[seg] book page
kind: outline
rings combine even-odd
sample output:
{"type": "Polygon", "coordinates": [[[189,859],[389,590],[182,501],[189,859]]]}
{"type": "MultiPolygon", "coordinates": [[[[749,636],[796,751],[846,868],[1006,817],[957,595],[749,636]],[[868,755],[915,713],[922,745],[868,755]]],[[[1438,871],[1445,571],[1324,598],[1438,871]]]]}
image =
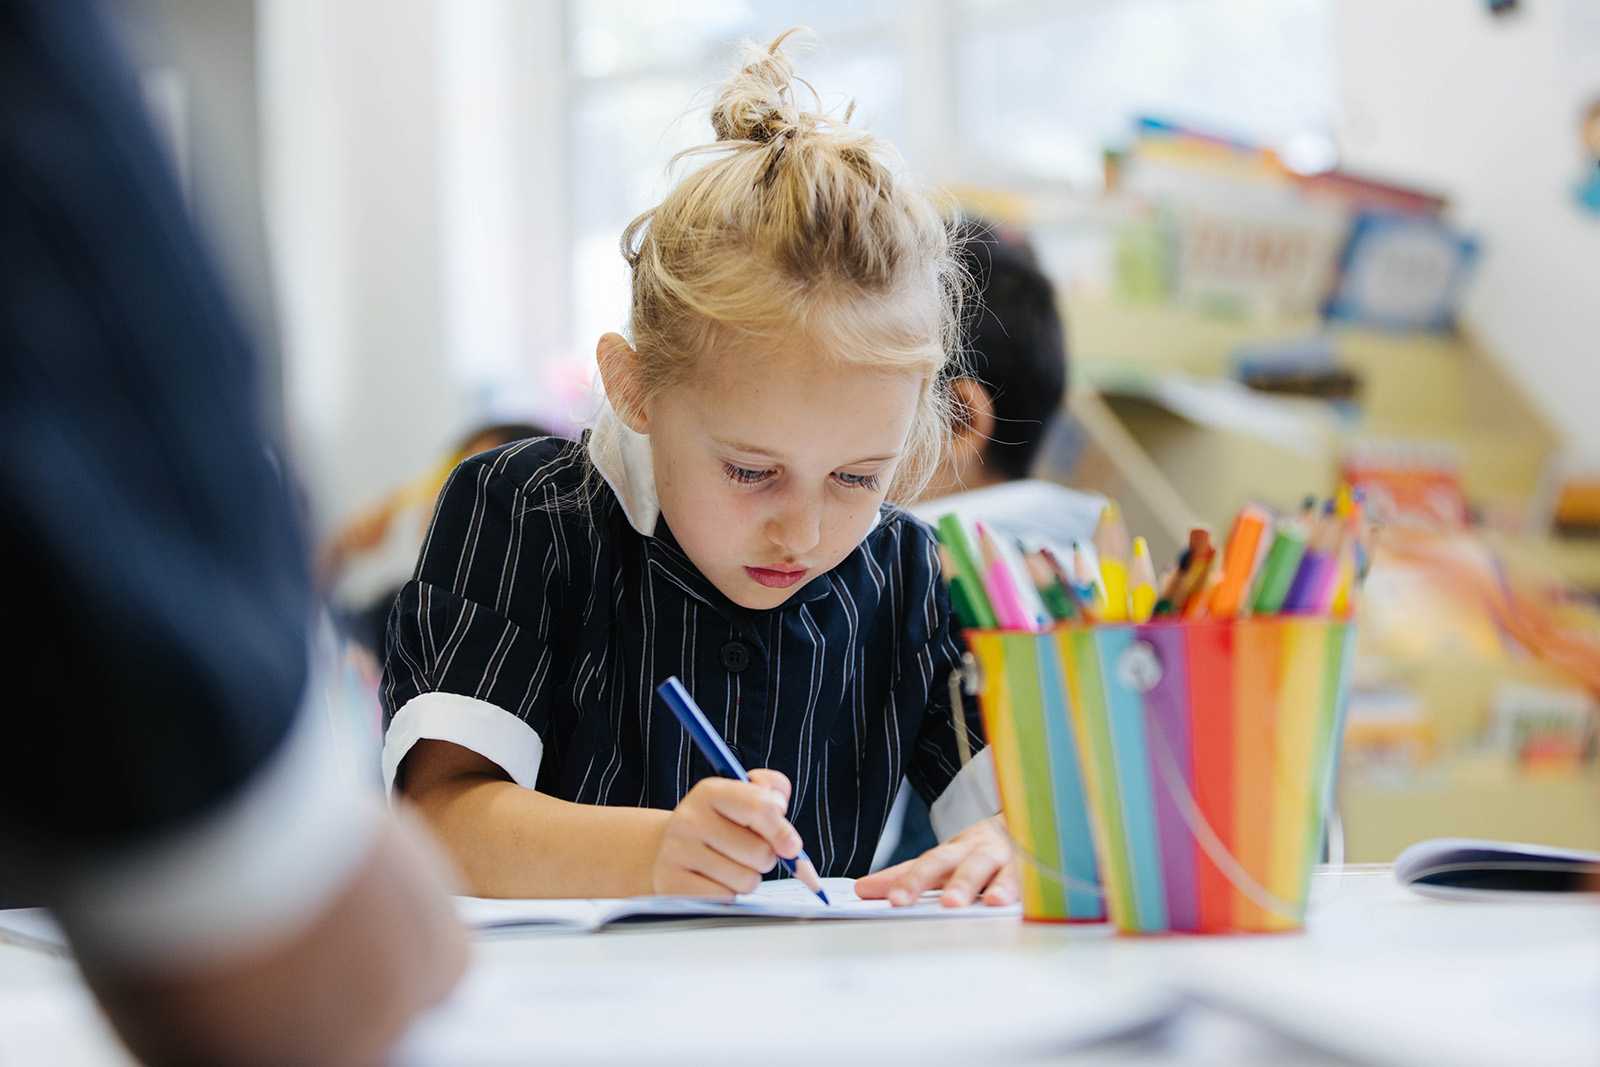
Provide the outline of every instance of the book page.
{"type": "Polygon", "coordinates": [[[873,919],[877,920],[1013,916],[1020,914],[1017,906],[998,908],[976,905],[964,908],[943,908],[935,891],[916,904],[896,909],[883,900],[863,900],[855,894],[853,878],[822,879],[831,904],[825,905],[797,879],[766,881],[754,892],[728,902],[686,897],[652,896],[619,899],[501,900],[467,897],[456,897],[457,913],[465,924],[479,931],[545,926],[592,930],[614,922],[681,919],[724,918],[842,920],[873,919]]]}
{"type": "Polygon", "coordinates": [[[583,899],[497,899],[456,896],[454,902],[458,917],[464,925],[477,930],[532,926],[551,926],[590,929],[598,927],[603,920],[603,906],[614,902],[583,899]]]}

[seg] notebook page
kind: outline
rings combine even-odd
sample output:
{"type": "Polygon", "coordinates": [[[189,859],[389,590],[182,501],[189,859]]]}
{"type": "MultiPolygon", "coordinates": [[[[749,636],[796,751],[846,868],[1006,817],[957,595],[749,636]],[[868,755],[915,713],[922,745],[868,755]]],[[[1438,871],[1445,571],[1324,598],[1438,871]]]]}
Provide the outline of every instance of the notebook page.
{"type": "Polygon", "coordinates": [[[598,928],[603,922],[605,905],[622,902],[581,899],[498,899],[458,896],[453,899],[457,915],[463,924],[475,930],[488,930],[518,927],[545,926],[590,930],[598,928]]]}
{"type": "Polygon", "coordinates": [[[798,880],[790,878],[764,882],[754,893],[738,897],[734,906],[743,913],[759,916],[800,918],[823,920],[871,919],[876,920],[995,917],[1020,914],[1020,906],[992,907],[979,904],[960,908],[947,908],[940,904],[938,891],[929,891],[915,904],[896,908],[883,899],[865,900],[856,895],[853,878],[823,878],[823,886],[831,905],[825,905],[798,880]]]}
{"type": "Polygon", "coordinates": [[[650,920],[747,918],[751,919],[882,920],[1014,916],[1021,912],[1018,906],[995,908],[978,905],[965,908],[946,908],[938,903],[938,893],[927,893],[919,904],[894,909],[884,900],[863,900],[855,894],[853,878],[822,879],[832,906],[824,905],[795,878],[764,882],[756,891],[726,902],[684,897],[646,896],[625,899],[569,900],[496,900],[466,897],[456,897],[457,912],[465,924],[480,931],[526,927],[543,927],[595,930],[614,922],[650,920]]]}

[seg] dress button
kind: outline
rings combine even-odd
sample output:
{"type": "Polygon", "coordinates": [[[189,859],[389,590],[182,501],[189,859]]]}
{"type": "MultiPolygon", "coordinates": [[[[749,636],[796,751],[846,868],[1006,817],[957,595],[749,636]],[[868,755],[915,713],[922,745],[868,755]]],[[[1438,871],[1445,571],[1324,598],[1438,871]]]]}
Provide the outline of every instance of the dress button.
{"type": "Polygon", "coordinates": [[[741,641],[730,641],[721,646],[720,653],[721,662],[725,669],[733,673],[741,673],[749,667],[751,660],[751,655],[749,647],[741,641]]]}

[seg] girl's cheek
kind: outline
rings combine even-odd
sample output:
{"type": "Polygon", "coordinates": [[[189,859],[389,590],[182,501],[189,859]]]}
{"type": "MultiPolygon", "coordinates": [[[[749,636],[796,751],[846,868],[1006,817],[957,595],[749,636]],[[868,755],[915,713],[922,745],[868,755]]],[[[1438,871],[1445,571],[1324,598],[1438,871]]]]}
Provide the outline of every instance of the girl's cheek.
{"type": "Polygon", "coordinates": [[[863,540],[870,531],[880,502],[876,495],[863,493],[862,496],[867,498],[865,502],[855,503],[849,506],[839,515],[834,528],[851,539],[850,549],[863,540]]]}

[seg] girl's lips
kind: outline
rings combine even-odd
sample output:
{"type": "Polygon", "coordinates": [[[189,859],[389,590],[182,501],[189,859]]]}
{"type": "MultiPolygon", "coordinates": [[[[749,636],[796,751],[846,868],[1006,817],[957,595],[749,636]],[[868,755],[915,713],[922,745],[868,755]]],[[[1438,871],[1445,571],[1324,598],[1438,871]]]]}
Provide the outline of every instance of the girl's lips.
{"type": "Polygon", "coordinates": [[[788,588],[802,580],[809,571],[805,568],[794,570],[783,570],[749,566],[744,568],[751,579],[762,585],[771,588],[788,588]]]}

